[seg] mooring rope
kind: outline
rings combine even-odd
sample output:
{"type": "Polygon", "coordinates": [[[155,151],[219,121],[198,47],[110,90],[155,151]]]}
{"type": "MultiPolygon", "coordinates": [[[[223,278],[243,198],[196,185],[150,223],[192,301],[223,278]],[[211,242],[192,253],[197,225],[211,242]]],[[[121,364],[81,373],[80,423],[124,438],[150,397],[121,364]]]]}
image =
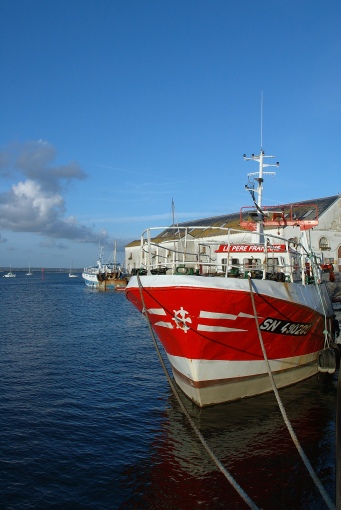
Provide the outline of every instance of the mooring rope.
{"type": "Polygon", "coordinates": [[[279,395],[278,391],[270,365],[266,352],[262,337],[261,331],[259,326],[252,286],[252,281],[249,276],[249,285],[252,304],[254,314],[258,333],[258,335],[267,369],[271,382],[273,391],[275,395],[285,423],[293,441],[307,469],[327,506],[331,510],[335,510],[335,507],[313,469],[300,444],[288,418],[286,412],[279,395]]]}
{"type": "MultiPolygon", "coordinates": [[[[310,262],[312,273],[314,280],[314,285],[317,290],[318,295],[322,306],[324,318],[324,331],[323,331],[325,339],[324,346],[325,348],[329,348],[332,341],[331,332],[330,334],[328,330],[327,319],[327,313],[326,304],[322,296],[320,284],[318,282],[318,278],[317,267],[313,255],[312,251],[310,253],[306,252],[308,257],[311,262],[310,262]]],[[[308,248],[312,249],[311,246],[308,248]]]]}
{"type": "Polygon", "coordinates": [[[155,348],[161,364],[169,384],[183,412],[197,436],[201,442],[205,449],[216,465],[247,505],[254,510],[260,510],[257,506],[249,497],[223,465],[211,449],[196,425],[195,424],[185,407],[175,386],[172,381],[159,349],[151,324],[145,304],[143,294],[143,287],[139,276],[137,273],[137,278],[142,305],[142,312],[146,317],[155,348]]]}

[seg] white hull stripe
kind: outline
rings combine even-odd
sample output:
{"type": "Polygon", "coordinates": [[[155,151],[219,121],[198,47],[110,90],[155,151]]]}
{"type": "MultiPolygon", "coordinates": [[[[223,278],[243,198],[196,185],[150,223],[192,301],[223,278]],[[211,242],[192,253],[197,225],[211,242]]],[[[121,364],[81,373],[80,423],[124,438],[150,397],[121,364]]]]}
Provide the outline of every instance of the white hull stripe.
{"type": "Polygon", "coordinates": [[[254,315],[252,315],[241,312],[237,315],[228,314],[224,313],[211,312],[207,311],[201,311],[199,315],[200,318],[215,319],[220,319],[225,320],[223,319],[235,320],[239,317],[255,319],[254,315]]]}
{"type": "Polygon", "coordinates": [[[213,326],[198,324],[197,330],[199,331],[222,332],[244,332],[248,330],[241,329],[231,328],[219,326],[213,326]]]}
{"type": "Polygon", "coordinates": [[[172,324],[168,322],[167,322],[159,321],[161,322],[157,322],[153,325],[163,327],[170,329],[173,329],[174,328],[173,324],[172,324]]]}
{"type": "Polygon", "coordinates": [[[217,319],[225,319],[236,320],[237,316],[235,315],[228,314],[224,313],[220,313],[204,311],[201,311],[199,315],[200,318],[217,319]]]}
{"type": "Polygon", "coordinates": [[[157,315],[166,315],[166,313],[164,309],[162,308],[151,308],[146,311],[150,314],[157,315]]]}
{"type": "MultiPolygon", "coordinates": [[[[238,315],[238,317],[247,318],[255,319],[255,316],[253,315],[248,314],[241,312],[238,315]]],[[[263,318],[259,316],[258,316],[258,318],[263,318]]]]}

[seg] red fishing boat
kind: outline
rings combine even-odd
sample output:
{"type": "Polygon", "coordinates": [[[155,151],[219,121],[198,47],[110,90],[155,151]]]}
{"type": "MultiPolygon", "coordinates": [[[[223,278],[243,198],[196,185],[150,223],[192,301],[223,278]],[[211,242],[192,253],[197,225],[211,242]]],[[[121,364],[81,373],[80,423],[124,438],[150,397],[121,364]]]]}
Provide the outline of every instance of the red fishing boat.
{"type": "Polygon", "coordinates": [[[266,157],[262,150],[259,155],[246,158],[260,163],[258,172],[248,175],[249,181],[246,187],[253,199],[254,207],[242,209],[238,228],[180,225],[146,230],[141,238],[141,267],[131,279],[126,289],[126,297],[138,310],[146,315],[166,352],[177,384],[190,399],[201,407],[265,393],[272,389],[269,368],[278,388],[293,384],[312,376],[318,371],[319,353],[330,346],[332,339],[331,328],[333,308],[323,277],[321,262],[311,249],[309,241],[309,229],[318,224],[317,209],[312,204],[302,212],[295,206],[265,208],[261,205],[264,175],[273,173],[264,171],[266,157]],[[295,227],[300,236],[289,239],[278,236],[276,228],[295,227]]]}

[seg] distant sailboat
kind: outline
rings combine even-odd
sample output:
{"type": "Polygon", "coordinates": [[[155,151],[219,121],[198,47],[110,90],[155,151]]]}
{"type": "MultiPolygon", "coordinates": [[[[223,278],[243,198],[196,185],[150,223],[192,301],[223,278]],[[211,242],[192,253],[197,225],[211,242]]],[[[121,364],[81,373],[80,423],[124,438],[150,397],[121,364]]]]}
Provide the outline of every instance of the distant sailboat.
{"type": "Polygon", "coordinates": [[[3,275],[3,277],[8,278],[12,278],[16,277],[16,274],[12,273],[11,269],[11,265],[10,267],[10,271],[7,273],[3,275]]]}
{"type": "Polygon", "coordinates": [[[69,278],[77,278],[78,276],[78,275],[73,273],[72,270],[72,265],[71,265],[69,274],[69,278]]]}
{"type": "Polygon", "coordinates": [[[28,273],[25,274],[28,276],[34,275],[33,274],[30,269],[30,262],[29,265],[28,273]]]}

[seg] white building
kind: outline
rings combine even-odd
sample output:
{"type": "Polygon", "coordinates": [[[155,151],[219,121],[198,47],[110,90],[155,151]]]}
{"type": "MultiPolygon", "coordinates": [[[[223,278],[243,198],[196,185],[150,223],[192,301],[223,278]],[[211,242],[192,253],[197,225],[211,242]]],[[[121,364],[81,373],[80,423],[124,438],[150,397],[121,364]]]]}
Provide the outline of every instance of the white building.
{"type": "MultiPolygon", "coordinates": [[[[209,261],[214,260],[220,264],[223,271],[225,261],[223,253],[218,253],[213,248],[213,242],[216,246],[229,242],[249,243],[251,236],[248,230],[245,226],[250,219],[250,215],[257,215],[257,211],[253,208],[252,210],[245,210],[239,213],[235,213],[182,223],[176,226],[159,228],[155,238],[156,249],[149,254],[141,253],[141,240],[134,241],[125,247],[125,264],[129,273],[133,273],[138,269],[143,268],[147,262],[144,257],[154,257],[161,271],[163,267],[170,267],[173,255],[179,243],[184,243],[184,235],[189,254],[193,254],[193,266],[197,263],[202,267],[209,267],[209,261]],[[240,230],[237,232],[228,233],[228,229],[240,230]],[[183,227],[187,227],[185,235],[183,227]],[[221,228],[226,229],[222,234],[221,228]],[[244,226],[240,226],[241,221],[244,226]]],[[[279,226],[276,227],[276,218],[265,231],[279,236],[288,240],[299,240],[302,233],[299,225],[293,225],[294,221],[287,222],[291,225],[283,226],[287,218],[314,222],[314,218],[318,218],[318,224],[308,230],[311,248],[322,260],[326,264],[333,264],[335,272],[341,272],[341,195],[309,200],[301,202],[276,206],[276,214],[273,207],[271,214],[279,219],[279,226]]],[[[245,266],[252,261],[245,258],[245,266]]],[[[186,261],[190,260],[191,255],[187,255],[186,261]]],[[[263,210],[266,214],[267,209],[263,206],[263,210]]]]}

